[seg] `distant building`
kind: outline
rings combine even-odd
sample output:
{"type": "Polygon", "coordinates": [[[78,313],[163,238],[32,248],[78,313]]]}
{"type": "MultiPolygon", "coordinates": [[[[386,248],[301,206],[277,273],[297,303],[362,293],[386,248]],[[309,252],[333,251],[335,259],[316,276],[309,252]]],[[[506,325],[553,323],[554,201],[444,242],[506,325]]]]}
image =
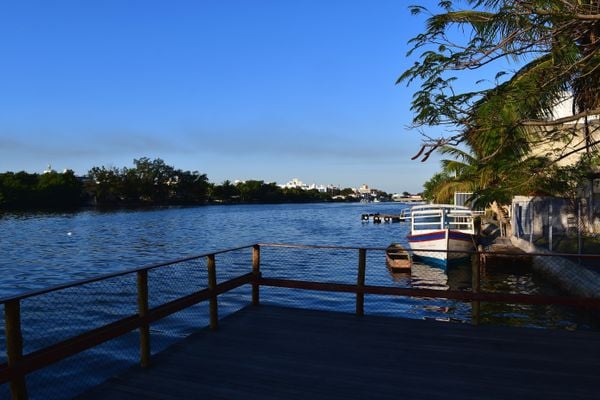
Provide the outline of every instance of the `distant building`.
{"type": "Polygon", "coordinates": [[[317,184],[313,183],[309,185],[304,183],[304,182],[297,178],[293,178],[293,179],[284,184],[278,186],[284,189],[291,189],[312,190],[316,190],[321,193],[332,193],[337,190],[339,190],[339,187],[330,184],[330,185],[317,184]]]}
{"type": "MultiPolygon", "coordinates": [[[[533,155],[546,156],[557,161],[558,166],[574,165],[586,151],[586,131],[584,117],[577,120],[569,121],[559,125],[545,126],[530,129],[535,132],[548,132],[550,135],[552,131],[557,130],[570,133],[570,138],[568,143],[558,140],[548,140],[533,146],[532,151],[533,155]]],[[[573,97],[565,93],[564,99],[554,106],[552,116],[548,116],[548,121],[557,120],[564,118],[573,116],[573,97]]],[[[587,118],[589,135],[587,139],[588,144],[594,143],[600,140],[600,115],[592,115],[587,118]]],[[[591,152],[596,151],[597,146],[589,146],[591,152]]]]}
{"type": "Polygon", "coordinates": [[[358,192],[359,194],[363,195],[367,194],[370,195],[372,191],[367,184],[364,184],[359,187],[358,192]]]}
{"type": "Polygon", "coordinates": [[[292,180],[282,185],[280,185],[281,188],[286,189],[298,189],[307,190],[309,189],[308,185],[307,185],[297,178],[293,178],[292,180]]]}
{"type": "Polygon", "coordinates": [[[408,195],[396,193],[391,196],[392,200],[392,201],[399,202],[422,202],[423,200],[422,196],[419,194],[408,194],[408,195]]]}

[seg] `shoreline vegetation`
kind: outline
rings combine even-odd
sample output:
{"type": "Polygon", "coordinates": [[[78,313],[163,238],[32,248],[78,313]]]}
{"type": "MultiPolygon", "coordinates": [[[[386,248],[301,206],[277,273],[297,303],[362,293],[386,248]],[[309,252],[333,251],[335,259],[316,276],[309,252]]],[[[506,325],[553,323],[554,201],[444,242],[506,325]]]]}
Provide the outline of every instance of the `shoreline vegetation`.
{"type": "MultiPolygon", "coordinates": [[[[233,184],[227,180],[220,184],[210,183],[207,176],[197,171],[184,171],[168,165],[159,158],[152,160],[146,157],[134,160],[134,166],[130,168],[103,167],[93,167],[86,176],[78,177],[72,170],[67,170],[62,173],[50,170],[43,173],[11,172],[0,173],[0,211],[57,210],[75,210],[83,208],[114,209],[123,208],[141,208],[161,206],[191,206],[217,204],[266,204],[336,202],[351,202],[360,200],[351,188],[330,190],[323,192],[298,188],[281,188],[275,183],[267,183],[261,180],[250,180],[233,184]]],[[[379,199],[389,199],[389,194],[379,191],[379,199]]]]}

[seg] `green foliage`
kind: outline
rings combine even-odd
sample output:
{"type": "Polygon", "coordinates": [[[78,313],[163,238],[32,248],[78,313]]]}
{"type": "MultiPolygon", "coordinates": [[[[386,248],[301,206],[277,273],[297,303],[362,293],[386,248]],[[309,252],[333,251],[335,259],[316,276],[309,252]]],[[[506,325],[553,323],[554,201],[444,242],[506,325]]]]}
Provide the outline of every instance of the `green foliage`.
{"type": "Polygon", "coordinates": [[[34,208],[38,209],[51,208],[71,208],[80,206],[82,201],[82,184],[72,171],[67,171],[64,173],[58,173],[54,171],[43,174],[30,174],[22,171],[17,173],[10,172],[0,173],[0,208],[7,209],[27,209],[34,208]]]}
{"type": "Polygon", "coordinates": [[[133,168],[119,168],[93,167],[88,174],[90,181],[87,187],[94,197],[98,205],[171,205],[202,204],[206,202],[209,188],[207,176],[196,171],[191,172],[180,170],[166,164],[162,159],[158,158],[153,160],[145,157],[139,159],[135,159],[133,168]]]}
{"type": "Polygon", "coordinates": [[[96,166],[89,170],[87,177],[77,178],[71,170],[64,173],[51,172],[42,174],[31,174],[24,172],[15,172],[0,173],[0,209],[42,209],[73,208],[92,203],[99,206],[110,207],[130,207],[164,205],[198,205],[210,202],[223,203],[271,203],[332,201],[332,196],[340,194],[349,195],[354,191],[348,188],[337,192],[321,193],[317,190],[283,189],[273,183],[266,183],[261,180],[251,180],[234,184],[227,180],[219,185],[209,183],[206,175],[196,171],[185,171],[166,164],[161,158],[151,159],[144,157],[133,161],[133,166],[120,168],[114,167],[96,166]]]}
{"type": "MultiPolygon", "coordinates": [[[[419,60],[401,75],[397,82],[415,83],[419,85],[413,96],[414,126],[445,125],[457,132],[450,137],[425,140],[421,152],[424,161],[436,149],[455,158],[443,161],[443,172],[427,183],[426,192],[430,199],[447,199],[453,190],[469,188],[476,193],[477,202],[488,203],[494,201],[506,204],[514,194],[560,193],[567,183],[577,181],[576,174],[554,166],[562,154],[549,152],[543,156],[535,155],[534,148],[559,142],[568,143],[573,140],[572,131],[547,125],[555,106],[570,91],[574,100],[574,111],[588,115],[598,114],[600,105],[600,17],[597,2],[552,0],[516,1],[504,0],[467,0],[458,2],[466,7],[457,11],[451,1],[440,2],[440,13],[431,13],[425,31],[411,40],[414,47],[408,55],[421,51],[419,60]],[[462,74],[460,84],[457,78],[457,71],[465,71],[479,69],[490,77],[471,85],[464,85],[468,74],[462,74]],[[467,149],[468,158],[458,150],[450,151],[446,147],[460,145],[467,149]],[[514,63],[514,72],[507,71],[506,61],[514,63]]],[[[586,146],[590,146],[590,126],[585,122],[586,146]]],[[[415,7],[413,13],[429,12],[422,7],[415,7]]]]}

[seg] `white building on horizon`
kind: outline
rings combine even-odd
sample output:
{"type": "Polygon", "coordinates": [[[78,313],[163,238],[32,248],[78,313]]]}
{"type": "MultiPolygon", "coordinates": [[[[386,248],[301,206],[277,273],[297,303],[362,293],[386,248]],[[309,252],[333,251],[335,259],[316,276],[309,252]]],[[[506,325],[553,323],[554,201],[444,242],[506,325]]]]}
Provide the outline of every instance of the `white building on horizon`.
{"type": "Polygon", "coordinates": [[[293,178],[293,179],[284,184],[278,185],[283,189],[291,189],[312,190],[316,190],[322,193],[332,192],[336,190],[340,190],[338,186],[332,184],[326,185],[313,183],[309,185],[297,178],[293,178]]]}
{"type": "Polygon", "coordinates": [[[309,186],[297,178],[293,178],[292,180],[284,184],[279,186],[284,189],[297,189],[308,190],[309,186]]]}

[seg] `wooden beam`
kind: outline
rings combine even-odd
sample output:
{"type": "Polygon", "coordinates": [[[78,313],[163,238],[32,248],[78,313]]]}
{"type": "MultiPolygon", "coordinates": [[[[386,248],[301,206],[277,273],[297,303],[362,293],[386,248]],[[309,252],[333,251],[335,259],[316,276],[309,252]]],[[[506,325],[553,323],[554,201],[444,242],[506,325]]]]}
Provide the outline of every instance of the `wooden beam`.
{"type": "Polygon", "coordinates": [[[356,305],[356,316],[364,316],[364,292],[361,291],[365,284],[366,264],[366,249],[362,248],[359,249],[357,282],[356,305]]]}
{"type": "MultiPolygon", "coordinates": [[[[21,329],[20,304],[20,300],[15,300],[5,303],[4,307],[5,319],[7,364],[9,368],[18,368],[21,364],[23,360],[23,345],[21,329]]],[[[28,398],[26,382],[24,374],[17,373],[12,376],[10,380],[10,392],[12,400],[25,400],[28,398]]]]}
{"type": "Polygon", "coordinates": [[[215,254],[207,255],[208,281],[208,288],[211,293],[210,300],[209,298],[210,306],[209,304],[210,312],[210,328],[215,331],[218,327],[218,310],[217,293],[215,292],[216,286],[216,269],[215,254]]]}
{"type": "MultiPolygon", "coordinates": [[[[137,300],[138,304],[138,313],[141,319],[144,319],[148,314],[148,274],[147,270],[137,271],[137,292],[138,296],[137,300]]],[[[140,335],[140,364],[142,368],[149,367],[151,352],[150,341],[150,330],[149,323],[142,323],[139,329],[140,335]]]]}
{"type": "Polygon", "coordinates": [[[252,274],[253,278],[252,289],[252,304],[257,307],[260,303],[260,286],[257,281],[260,276],[260,246],[254,244],[252,254],[252,274]]]}
{"type": "Polygon", "coordinates": [[[373,286],[366,285],[360,289],[357,285],[348,284],[330,283],[319,283],[306,281],[264,278],[260,278],[259,283],[265,286],[280,287],[321,291],[356,293],[360,292],[372,294],[401,296],[412,297],[443,298],[464,301],[470,301],[477,300],[485,302],[501,302],[511,304],[561,305],[595,309],[600,309],[600,299],[575,297],[547,296],[501,293],[474,293],[466,291],[425,289],[405,288],[395,287],[373,286]]]}

